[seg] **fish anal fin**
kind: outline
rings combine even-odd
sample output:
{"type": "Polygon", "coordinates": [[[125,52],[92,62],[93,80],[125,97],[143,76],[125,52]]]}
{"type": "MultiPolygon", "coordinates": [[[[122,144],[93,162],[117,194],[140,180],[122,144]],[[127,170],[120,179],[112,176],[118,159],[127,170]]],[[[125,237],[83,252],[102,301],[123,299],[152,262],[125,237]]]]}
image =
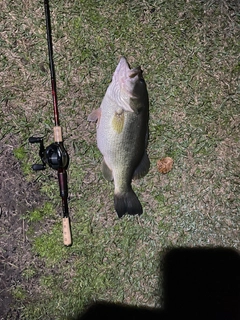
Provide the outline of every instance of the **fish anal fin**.
{"type": "Polygon", "coordinates": [[[133,175],[133,179],[139,179],[143,177],[148,173],[150,166],[150,161],[146,151],[145,151],[140,163],[139,164],[135,170],[133,175]]]}
{"type": "Polygon", "coordinates": [[[88,117],[87,120],[91,122],[96,122],[100,120],[101,114],[101,109],[99,108],[97,109],[92,111],[88,117]]]}
{"type": "Polygon", "coordinates": [[[104,159],[102,162],[102,171],[104,178],[108,181],[113,181],[113,176],[112,171],[107,165],[104,159]]]}

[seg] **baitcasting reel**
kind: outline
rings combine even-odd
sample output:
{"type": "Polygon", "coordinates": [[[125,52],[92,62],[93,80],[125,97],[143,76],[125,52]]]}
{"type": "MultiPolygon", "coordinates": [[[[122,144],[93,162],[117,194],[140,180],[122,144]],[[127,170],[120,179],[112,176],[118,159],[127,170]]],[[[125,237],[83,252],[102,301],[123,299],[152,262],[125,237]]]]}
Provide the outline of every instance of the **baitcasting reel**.
{"type": "Polygon", "coordinates": [[[50,145],[46,148],[44,148],[43,139],[44,138],[38,137],[29,137],[29,142],[33,144],[35,143],[39,143],[40,145],[39,155],[42,161],[42,164],[35,164],[31,167],[34,171],[43,170],[47,167],[45,166],[48,165],[53,169],[56,170],[63,169],[67,169],[69,161],[69,157],[62,143],[60,142],[55,142],[50,145]]]}

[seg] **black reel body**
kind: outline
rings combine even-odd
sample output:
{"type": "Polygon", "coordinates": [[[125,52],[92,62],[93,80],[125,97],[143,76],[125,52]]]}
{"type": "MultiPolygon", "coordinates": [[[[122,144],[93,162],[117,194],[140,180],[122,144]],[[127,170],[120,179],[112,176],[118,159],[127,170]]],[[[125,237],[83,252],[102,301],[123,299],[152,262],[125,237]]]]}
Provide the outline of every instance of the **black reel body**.
{"type": "Polygon", "coordinates": [[[62,143],[61,142],[59,143],[55,142],[50,145],[46,148],[44,148],[43,139],[44,138],[36,137],[30,137],[29,140],[30,143],[39,143],[40,145],[39,155],[42,161],[42,164],[33,164],[32,169],[36,171],[40,170],[44,170],[46,167],[46,165],[49,165],[52,169],[56,170],[63,169],[67,169],[69,162],[69,157],[62,143]]]}

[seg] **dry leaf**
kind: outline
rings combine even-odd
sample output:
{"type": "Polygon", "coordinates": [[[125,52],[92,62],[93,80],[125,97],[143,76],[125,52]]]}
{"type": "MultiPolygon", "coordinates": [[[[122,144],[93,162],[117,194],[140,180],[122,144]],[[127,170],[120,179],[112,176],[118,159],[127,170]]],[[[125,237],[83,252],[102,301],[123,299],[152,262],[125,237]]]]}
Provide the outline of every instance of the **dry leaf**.
{"type": "Polygon", "coordinates": [[[173,159],[169,157],[164,157],[166,158],[163,158],[157,161],[157,167],[159,172],[164,174],[169,172],[170,171],[171,171],[173,164],[173,159]]]}

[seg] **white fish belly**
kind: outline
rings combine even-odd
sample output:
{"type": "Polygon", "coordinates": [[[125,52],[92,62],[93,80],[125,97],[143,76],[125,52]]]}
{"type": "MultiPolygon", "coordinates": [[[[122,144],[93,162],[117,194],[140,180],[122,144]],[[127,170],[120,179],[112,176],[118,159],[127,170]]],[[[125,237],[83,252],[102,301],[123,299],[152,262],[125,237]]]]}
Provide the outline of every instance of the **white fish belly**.
{"type": "Polygon", "coordinates": [[[138,115],[133,112],[127,112],[123,111],[123,114],[118,117],[116,114],[115,108],[108,105],[108,108],[102,108],[101,119],[100,119],[97,131],[97,145],[102,154],[107,165],[113,172],[115,182],[120,179],[131,180],[134,171],[143,157],[145,146],[145,139],[147,127],[147,121],[143,119],[142,115],[138,115]],[[117,121],[123,122],[119,126],[115,122],[117,121]],[[114,123],[114,116],[117,119],[114,123]]]}

